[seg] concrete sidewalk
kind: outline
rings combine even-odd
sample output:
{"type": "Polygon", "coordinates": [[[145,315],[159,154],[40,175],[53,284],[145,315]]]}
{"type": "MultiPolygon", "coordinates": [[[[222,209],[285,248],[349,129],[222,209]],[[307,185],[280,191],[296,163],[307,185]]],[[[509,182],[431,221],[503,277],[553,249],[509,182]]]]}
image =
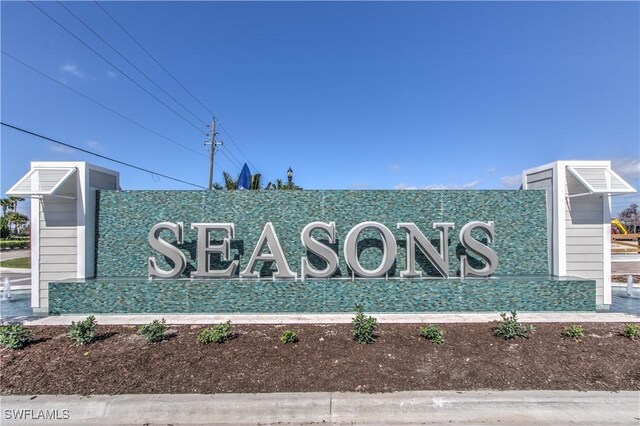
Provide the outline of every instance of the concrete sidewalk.
{"type": "MultiPolygon", "coordinates": [[[[136,325],[147,324],[155,319],[164,318],[167,324],[211,324],[224,322],[230,320],[235,324],[327,324],[352,323],[353,313],[343,314],[190,314],[137,314],[129,315],[99,314],[95,315],[99,325],[136,325]]],[[[530,313],[518,313],[519,321],[533,323],[569,323],[640,322],[640,316],[621,313],[549,312],[540,312],[530,313]]],[[[374,315],[380,323],[482,323],[500,320],[500,313],[432,313],[410,314],[368,313],[374,315]]],[[[47,325],[69,325],[73,321],[84,320],[89,314],[73,315],[50,316],[31,321],[24,322],[26,326],[47,325]]]]}
{"type": "Polygon", "coordinates": [[[2,425],[51,424],[80,425],[111,424],[206,424],[229,425],[273,424],[347,424],[392,425],[423,424],[434,425],[471,424],[544,425],[638,425],[640,417],[640,392],[629,391],[614,393],[604,392],[550,391],[485,391],[467,392],[445,391],[415,391],[381,394],[339,393],[299,393],[190,395],[182,394],[174,395],[58,396],[2,396],[2,425]]]}
{"type": "Polygon", "coordinates": [[[0,267],[0,274],[11,273],[20,273],[29,274],[31,273],[31,269],[25,268],[14,268],[0,267]]]}

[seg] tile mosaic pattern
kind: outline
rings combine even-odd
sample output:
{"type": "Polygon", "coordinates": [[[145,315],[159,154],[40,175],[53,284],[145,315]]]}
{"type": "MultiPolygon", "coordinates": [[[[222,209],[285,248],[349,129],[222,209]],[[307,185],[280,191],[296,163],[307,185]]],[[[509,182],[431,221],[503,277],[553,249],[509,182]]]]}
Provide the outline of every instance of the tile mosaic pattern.
{"type": "MultiPolygon", "coordinates": [[[[98,193],[96,280],[56,282],[49,285],[50,312],[56,314],[89,313],[223,313],[352,312],[355,304],[362,304],[368,312],[382,312],[529,311],[595,311],[595,281],[548,277],[546,202],[544,191],[445,191],[246,191],[242,192],[168,191],[102,191],[98,193]],[[330,280],[270,280],[276,266],[263,262],[258,264],[262,279],[189,280],[189,273],[195,269],[196,233],[189,228],[192,222],[233,222],[236,226],[236,239],[232,241],[232,256],[240,261],[240,270],[245,267],[265,224],[273,222],[291,270],[300,272],[300,258],[307,254],[300,241],[300,231],[311,221],[335,221],[338,241],[333,246],[340,259],[338,274],[330,280]],[[457,228],[448,237],[451,276],[459,275],[459,256],[465,253],[459,243],[459,229],[473,220],[496,222],[496,239],[490,246],[500,258],[494,279],[442,279],[419,251],[418,264],[430,278],[408,280],[397,278],[406,263],[406,234],[395,227],[398,222],[414,222],[437,248],[439,235],[430,225],[435,222],[454,222],[457,228]],[[343,256],[343,241],[351,228],[364,221],[377,221],[388,227],[397,239],[398,255],[388,279],[359,279],[352,281],[343,256]],[[161,267],[169,267],[163,257],[151,250],[147,241],[150,228],[162,220],[185,223],[185,243],[180,246],[189,263],[183,279],[146,280],[148,257],[155,256],[161,267]]],[[[359,242],[360,263],[366,268],[374,269],[381,260],[380,237],[374,232],[365,232],[359,242]]],[[[215,267],[225,267],[225,263],[213,257],[215,267]]],[[[322,261],[309,256],[311,262],[322,268],[322,261]]],[[[479,231],[474,237],[486,242],[486,236],[479,231]]],[[[173,236],[167,233],[162,237],[176,244],[173,236]]],[[[313,236],[321,240],[327,237],[320,232],[313,236]]]]}
{"type": "MultiPolygon", "coordinates": [[[[398,243],[398,256],[390,275],[397,277],[406,264],[406,234],[395,227],[398,222],[414,222],[438,248],[438,232],[431,227],[433,222],[454,222],[456,227],[449,235],[450,276],[459,276],[459,256],[465,253],[459,243],[459,228],[471,221],[495,221],[496,241],[489,245],[499,256],[499,266],[494,275],[548,275],[548,264],[546,200],[544,191],[486,191],[482,190],[402,191],[388,191],[133,191],[102,191],[98,193],[97,277],[147,277],[147,258],[155,256],[161,267],[169,269],[165,260],[151,249],[147,241],[149,231],[153,225],[162,221],[183,222],[185,226],[185,244],[180,246],[188,261],[185,278],[196,266],[196,231],[190,229],[191,223],[210,222],[233,222],[236,227],[236,240],[232,241],[232,256],[240,260],[241,270],[245,267],[266,222],[273,223],[291,269],[300,272],[300,258],[307,254],[299,239],[303,227],[313,221],[335,221],[338,241],[335,245],[340,260],[338,277],[350,277],[343,255],[344,238],[352,227],[364,221],[377,221],[388,227],[395,236],[398,243]]],[[[374,269],[381,260],[380,239],[376,233],[367,231],[359,242],[360,262],[364,267],[374,269]]],[[[418,264],[431,276],[439,276],[422,255],[418,257],[418,264]]],[[[270,276],[275,269],[275,265],[259,264],[261,276],[270,276]]],[[[478,230],[476,238],[486,241],[486,235],[478,230]]],[[[165,240],[176,241],[168,231],[165,240]]],[[[213,265],[225,266],[214,258],[213,265]]],[[[320,231],[316,238],[327,238],[320,231]]]]}
{"type": "Polygon", "coordinates": [[[369,312],[438,312],[527,311],[595,311],[595,281],[572,279],[556,279],[548,277],[508,277],[491,279],[438,279],[394,280],[375,279],[351,281],[347,279],[298,281],[290,280],[188,280],[101,279],[72,282],[50,283],[50,313],[55,314],[121,313],[334,313],[353,312],[355,303],[360,304],[369,312]]]}

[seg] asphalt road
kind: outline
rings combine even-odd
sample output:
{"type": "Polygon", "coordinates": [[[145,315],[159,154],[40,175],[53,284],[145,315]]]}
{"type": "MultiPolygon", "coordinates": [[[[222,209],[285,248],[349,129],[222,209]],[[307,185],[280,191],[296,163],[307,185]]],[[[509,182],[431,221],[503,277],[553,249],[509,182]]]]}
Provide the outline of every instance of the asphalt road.
{"type": "Polygon", "coordinates": [[[30,284],[31,276],[30,269],[28,272],[24,273],[4,272],[0,271],[0,281],[4,281],[4,278],[7,277],[11,280],[12,287],[16,285],[25,285],[25,286],[30,284]]]}
{"type": "Polygon", "coordinates": [[[16,249],[12,250],[4,250],[0,251],[0,261],[8,260],[18,258],[29,257],[30,255],[30,250],[28,249],[16,249]]]}

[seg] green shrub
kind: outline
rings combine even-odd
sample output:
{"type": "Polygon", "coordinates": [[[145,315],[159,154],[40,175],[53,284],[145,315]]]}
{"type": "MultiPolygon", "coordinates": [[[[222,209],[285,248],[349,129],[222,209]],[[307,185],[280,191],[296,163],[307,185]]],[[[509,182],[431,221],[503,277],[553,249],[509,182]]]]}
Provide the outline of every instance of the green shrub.
{"type": "Polygon", "coordinates": [[[213,342],[218,343],[222,343],[228,340],[232,337],[232,331],[231,322],[230,320],[225,323],[218,324],[205,329],[197,336],[197,341],[202,344],[208,344],[213,342]]]}
{"type": "Polygon", "coordinates": [[[444,344],[444,331],[440,329],[434,325],[430,325],[425,327],[420,327],[420,336],[435,344],[444,344]]]}
{"type": "Polygon", "coordinates": [[[0,241],[0,248],[2,249],[17,248],[29,248],[30,244],[29,240],[4,240],[0,241]]]}
{"type": "Polygon", "coordinates": [[[511,315],[509,316],[505,313],[501,313],[500,315],[502,319],[493,328],[494,335],[501,337],[505,340],[519,338],[529,338],[528,334],[534,332],[535,328],[533,325],[525,325],[518,322],[516,311],[511,311],[511,315]]]}
{"type": "Polygon", "coordinates": [[[582,338],[583,336],[584,338],[584,330],[582,326],[580,325],[572,325],[565,327],[565,328],[562,334],[567,337],[572,338],[578,342],[580,342],[582,338]]]}
{"type": "Polygon", "coordinates": [[[0,344],[3,346],[13,350],[22,349],[30,342],[30,330],[29,330],[21,324],[16,324],[14,325],[6,325],[0,326],[0,344]]]}
{"type": "Polygon", "coordinates": [[[290,330],[286,330],[281,334],[280,338],[280,342],[284,344],[293,343],[295,343],[299,341],[297,334],[294,331],[290,330]]]}
{"type": "Polygon", "coordinates": [[[160,321],[156,319],[149,324],[141,326],[138,331],[145,337],[147,341],[153,343],[162,341],[165,337],[165,320],[164,318],[160,321]]]}
{"type": "Polygon", "coordinates": [[[30,238],[32,238],[28,235],[14,235],[7,238],[8,240],[17,241],[30,241],[30,238]]]}
{"type": "Polygon", "coordinates": [[[633,340],[636,338],[640,337],[640,324],[628,323],[624,325],[623,333],[622,331],[621,335],[630,339],[633,340]]]}
{"type": "Polygon", "coordinates": [[[75,342],[77,346],[78,345],[90,344],[94,340],[95,332],[97,325],[96,320],[94,315],[88,317],[84,320],[77,323],[73,322],[69,327],[68,334],[69,338],[75,342]]]}
{"type": "Polygon", "coordinates": [[[369,316],[364,316],[363,307],[359,305],[355,305],[355,310],[356,314],[352,321],[352,333],[356,341],[361,344],[370,344],[375,342],[374,332],[378,324],[376,318],[369,316]]]}

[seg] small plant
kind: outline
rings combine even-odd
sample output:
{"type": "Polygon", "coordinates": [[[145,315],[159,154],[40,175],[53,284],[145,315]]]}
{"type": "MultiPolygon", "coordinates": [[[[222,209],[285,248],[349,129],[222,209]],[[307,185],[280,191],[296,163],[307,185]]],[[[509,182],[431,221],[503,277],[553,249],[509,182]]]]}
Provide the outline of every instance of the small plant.
{"type": "Polygon", "coordinates": [[[567,337],[572,338],[577,342],[581,342],[583,337],[584,337],[584,330],[582,326],[580,325],[572,325],[565,327],[565,328],[562,334],[567,337]]]}
{"type": "Polygon", "coordinates": [[[434,325],[430,325],[425,327],[420,327],[420,336],[431,342],[435,344],[444,344],[444,331],[440,329],[434,325]]]}
{"type": "Polygon", "coordinates": [[[494,335],[501,337],[506,340],[511,339],[520,338],[524,339],[529,337],[528,334],[535,332],[535,327],[532,325],[525,325],[518,322],[516,311],[511,311],[511,315],[509,316],[505,313],[500,314],[502,320],[500,321],[494,326],[493,331],[494,335]]]}
{"type": "Polygon", "coordinates": [[[356,341],[361,344],[370,344],[375,342],[374,332],[378,324],[376,318],[369,316],[364,316],[363,307],[359,305],[355,305],[355,310],[356,314],[352,321],[352,333],[356,341]]]}
{"type": "Polygon", "coordinates": [[[74,341],[77,345],[81,345],[90,344],[94,339],[97,323],[94,315],[88,317],[84,320],[77,323],[73,322],[69,327],[68,334],[69,338],[74,341]]]}
{"type": "Polygon", "coordinates": [[[0,344],[5,347],[14,350],[23,349],[30,341],[30,330],[29,330],[21,324],[16,324],[14,325],[6,325],[0,326],[0,344]]]}
{"type": "Polygon", "coordinates": [[[285,345],[288,343],[298,343],[298,336],[295,331],[291,330],[284,330],[280,336],[280,342],[284,343],[285,345]]]}
{"type": "Polygon", "coordinates": [[[294,331],[290,330],[284,330],[280,337],[280,342],[284,344],[295,343],[297,343],[299,340],[297,335],[294,331]]]}
{"type": "Polygon", "coordinates": [[[222,343],[228,340],[232,337],[231,326],[231,322],[230,320],[225,323],[218,324],[205,329],[198,335],[197,339],[198,343],[204,344],[208,344],[213,342],[218,343],[222,343]]]}
{"type": "Polygon", "coordinates": [[[623,333],[622,331],[621,335],[628,338],[632,340],[634,340],[639,337],[640,337],[640,324],[628,323],[624,325],[623,333]]]}
{"type": "Polygon", "coordinates": [[[165,339],[165,321],[164,317],[161,321],[157,320],[152,321],[150,324],[144,325],[139,328],[139,333],[145,337],[148,342],[153,343],[160,342],[165,339]]]}

